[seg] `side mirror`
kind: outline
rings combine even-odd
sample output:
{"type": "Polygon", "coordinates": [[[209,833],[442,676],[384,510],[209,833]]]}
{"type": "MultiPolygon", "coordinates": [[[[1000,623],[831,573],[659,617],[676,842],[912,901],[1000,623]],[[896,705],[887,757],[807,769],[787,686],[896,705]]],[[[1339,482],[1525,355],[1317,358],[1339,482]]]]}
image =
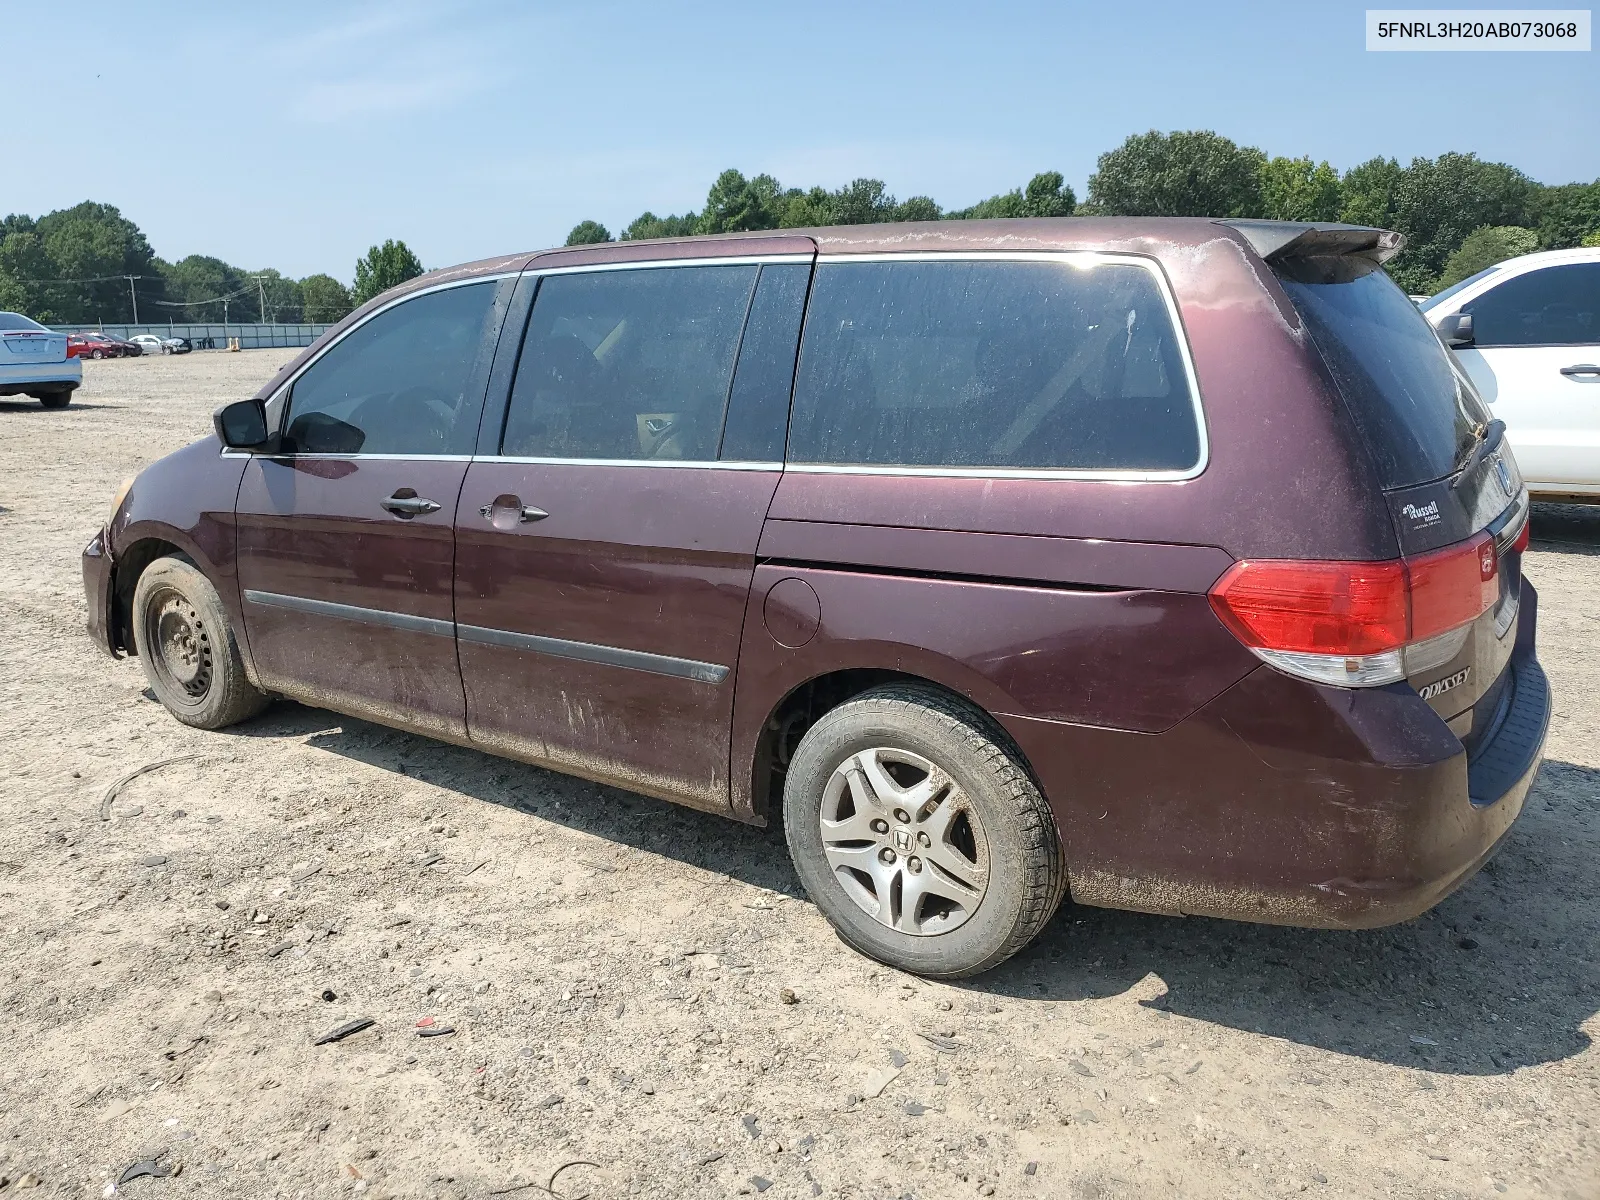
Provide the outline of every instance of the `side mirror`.
{"type": "Polygon", "coordinates": [[[255,398],[230,403],[216,410],[213,419],[216,433],[226,448],[253,449],[263,446],[269,440],[263,401],[255,398]]]}
{"type": "Polygon", "coordinates": [[[1453,347],[1466,347],[1474,344],[1473,317],[1468,313],[1454,313],[1441,318],[1436,327],[1439,335],[1446,345],[1453,347]]]}

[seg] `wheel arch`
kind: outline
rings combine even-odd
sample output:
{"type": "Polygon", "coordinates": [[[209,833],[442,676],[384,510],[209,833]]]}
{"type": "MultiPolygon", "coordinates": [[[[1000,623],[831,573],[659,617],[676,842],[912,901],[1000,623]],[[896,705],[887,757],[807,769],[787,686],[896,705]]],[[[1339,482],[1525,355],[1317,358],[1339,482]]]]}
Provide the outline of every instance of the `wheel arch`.
{"type": "Polygon", "coordinates": [[[113,562],[113,571],[109,636],[115,648],[130,656],[138,656],[132,629],[132,609],[134,593],[139,579],[152,563],[163,557],[180,556],[194,563],[202,571],[207,570],[190,550],[170,538],[153,534],[136,538],[121,547],[113,562]]]}
{"type": "Polygon", "coordinates": [[[768,820],[774,797],[781,797],[788,761],[803,735],[826,713],[871,690],[887,684],[921,685],[949,696],[980,715],[989,727],[988,732],[1002,742],[1038,787],[1039,778],[1020,747],[1007,732],[998,717],[973,696],[947,682],[924,674],[888,668],[841,667],[816,673],[790,688],[770,709],[762,723],[750,761],[749,785],[751,813],[761,822],[768,820]]]}

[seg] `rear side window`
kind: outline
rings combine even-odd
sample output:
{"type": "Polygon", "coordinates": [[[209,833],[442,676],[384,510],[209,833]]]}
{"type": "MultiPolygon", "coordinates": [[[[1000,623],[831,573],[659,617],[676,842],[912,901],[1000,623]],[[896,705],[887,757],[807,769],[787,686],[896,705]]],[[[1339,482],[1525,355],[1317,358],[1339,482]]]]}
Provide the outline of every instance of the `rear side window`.
{"type": "Polygon", "coordinates": [[[1572,263],[1546,267],[1515,276],[1462,306],[1462,311],[1472,315],[1475,347],[1600,345],[1600,263],[1572,263]]]}
{"type": "Polygon", "coordinates": [[[496,284],[483,282],[427,293],[392,306],[358,326],[314,362],[292,385],[285,451],[414,455],[471,454],[482,406],[486,370],[498,325],[491,320],[496,284]]]}
{"type": "Polygon", "coordinates": [[[553,275],[541,280],[523,344],[500,451],[505,456],[614,460],[715,461],[738,348],[759,267],[747,265],[659,267],[553,275]]]}
{"type": "Polygon", "coordinates": [[[905,261],[823,264],[816,271],[803,339],[788,450],[789,461],[809,464],[1172,473],[1190,471],[1201,463],[1201,437],[1197,404],[1171,312],[1153,269],[1140,260],[1010,261],[905,261]]]}
{"type": "Polygon", "coordinates": [[[1474,442],[1477,429],[1490,419],[1481,399],[1418,309],[1382,270],[1375,269],[1340,282],[1306,282],[1289,278],[1280,279],[1336,383],[1374,459],[1384,489],[1409,486],[1447,476],[1474,442]]]}

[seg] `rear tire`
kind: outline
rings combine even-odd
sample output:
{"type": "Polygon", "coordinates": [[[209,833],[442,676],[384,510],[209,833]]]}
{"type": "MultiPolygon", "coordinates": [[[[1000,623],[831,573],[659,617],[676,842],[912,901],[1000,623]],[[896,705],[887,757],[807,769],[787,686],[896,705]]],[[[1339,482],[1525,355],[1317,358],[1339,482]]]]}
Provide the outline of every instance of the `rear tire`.
{"type": "Polygon", "coordinates": [[[221,729],[262,712],[270,700],[250,683],[225,609],[213,584],[191,561],[176,556],[155,559],[140,576],[133,595],[132,622],[136,649],[149,684],[164,706],[181,722],[201,729],[221,729]]]}
{"type": "Polygon", "coordinates": [[[45,409],[59,409],[64,408],[70,404],[72,397],[72,391],[59,391],[61,392],[46,393],[36,396],[45,409]]]}
{"type": "Polygon", "coordinates": [[[783,798],[785,832],[797,872],[811,897],[847,944],[878,961],[924,977],[950,979],[978,974],[1011,957],[1043,929],[1062,901],[1067,883],[1062,847],[1053,815],[1007,737],[985,714],[929,685],[897,684],[876,688],[829,711],[805,734],[788,767],[783,798]]]}
{"type": "Polygon", "coordinates": [[[90,357],[96,360],[100,360],[104,358],[104,352],[98,349],[94,349],[91,353],[90,357]]]}

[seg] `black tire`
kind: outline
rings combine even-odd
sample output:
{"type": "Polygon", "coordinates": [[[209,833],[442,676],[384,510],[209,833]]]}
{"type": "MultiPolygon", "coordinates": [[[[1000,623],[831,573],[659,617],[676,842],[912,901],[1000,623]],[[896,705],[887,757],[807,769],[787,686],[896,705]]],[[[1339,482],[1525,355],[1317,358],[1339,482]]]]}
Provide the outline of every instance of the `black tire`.
{"type": "MultiPolygon", "coordinates": [[[[1015,954],[1044,928],[1064,897],[1067,883],[1063,851],[1053,815],[1009,739],[984,713],[930,685],[896,684],[875,688],[829,711],[805,734],[788,767],[783,802],[785,831],[794,865],[808,893],[845,942],[866,955],[901,970],[936,979],[962,978],[987,970],[1015,954]],[[820,819],[829,782],[837,769],[863,750],[879,747],[906,751],[935,765],[963,792],[980,822],[987,861],[986,886],[973,911],[945,932],[903,932],[877,920],[849,894],[827,858],[820,819]]],[[[906,870],[920,866],[907,857],[906,870]]]]}
{"type": "Polygon", "coordinates": [[[103,359],[105,356],[103,351],[99,349],[96,349],[91,352],[90,356],[92,359],[99,360],[103,359]]]}
{"type": "Polygon", "coordinates": [[[68,406],[72,398],[71,390],[38,394],[37,398],[45,409],[60,409],[68,406]]]}
{"type": "Polygon", "coordinates": [[[221,729],[262,712],[270,700],[250,683],[225,609],[214,586],[189,559],[165,557],[154,560],[139,577],[133,596],[132,623],[136,649],[149,684],[164,706],[182,723],[202,729],[221,729]]]}

